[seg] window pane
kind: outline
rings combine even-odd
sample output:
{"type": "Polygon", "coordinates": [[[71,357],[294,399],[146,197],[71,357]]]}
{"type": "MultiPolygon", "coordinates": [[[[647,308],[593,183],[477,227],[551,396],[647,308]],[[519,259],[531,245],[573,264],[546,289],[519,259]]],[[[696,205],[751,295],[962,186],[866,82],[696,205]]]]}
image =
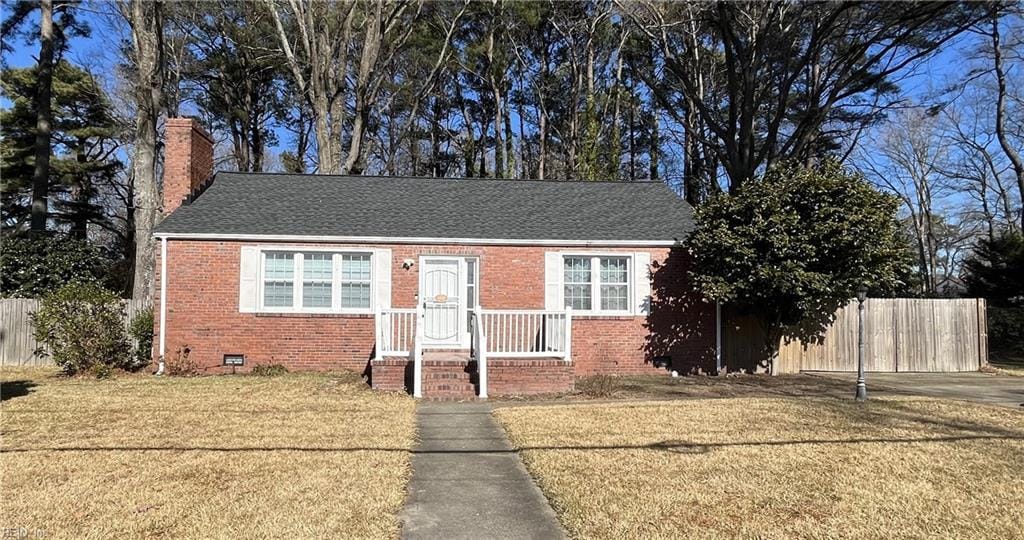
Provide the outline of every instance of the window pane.
{"type": "Polygon", "coordinates": [[[332,259],[333,255],[329,253],[304,253],[303,274],[303,279],[307,281],[331,281],[332,277],[332,259]]]}
{"type": "Polygon", "coordinates": [[[564,279],[565,283],[590,283],[591,262],[589,258],[573,257],[566,257],[564,260],[564,279]]]}
{"type": "Polygon", "coordinates": [[[342,256],[342,281],[370,281],[370,256],[367,254],[346,254],[342,256]]]}
{"type": "Polygon", "coordinates": [[[566,284],[564,294],[566,307],[570,307],[574,309],[590,310],[592,305],[591,296],[591,287],[589,284],[585,285],[580,284],[576,285],[570,284],[566,284]]]}
{"type": "Polygon", "coordinates": [[[601,285],[601,310],[622,311],[628,310],[628,287],[625,285],[601,285]]]}
{"type": "Polygon", "coordinates": [[[265,267],[264,276],[267,281],[272,281],[289,280],[293,279],[294,267],[294,259],[292,253],[280,252],[271,252],[265,254],[265,267]]]}
{"type": "Polygon", "coordinates": [[[291,307],[293,304],[293,283],[281,281],[266,281],[264,287],[264,305],[270,307],[291,307]]]}
{"type": "Polygon", "coordinates": [[[332,304],[332,291],[330,282],[304,282],[302,291],[303,301],[303,307],[318,308],[329,308],[332,304]]]}
{"type": "Polygon", "coordinates": [[[342,283],[340,292],[341,298],[341,308],[370,308],[370,283],[342,283]]]}
{"type": "Polygon", "coordinates": [[[628,283],[627,258],[623,257],[617,257],[613,258],[600,258],[600,279],[601,283],[612,283],[623,284],[628,283]]]}

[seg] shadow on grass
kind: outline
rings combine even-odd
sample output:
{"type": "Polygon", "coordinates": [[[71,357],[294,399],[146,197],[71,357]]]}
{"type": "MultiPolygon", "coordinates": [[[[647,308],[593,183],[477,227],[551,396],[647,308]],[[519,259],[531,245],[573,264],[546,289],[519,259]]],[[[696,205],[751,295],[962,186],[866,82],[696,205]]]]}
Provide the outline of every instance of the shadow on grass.
{"type": "Polygon", "coordinates": [[[17,380],[13,381],[5,381],[0,384],[0,401],[6,401],[18,397],[23,397],[29,395],[32,391],[38,385],[34,382],[26,380],[17,380]]]}
{"type": "Polygon", "coordinates": [[[769,447],[823,444],[827,445],[872,444],[882,443],[889,444],[950,443],[986,440],[1009,440],[1024,441],[1024,434],[1018,435],[970,435],[902,438],[873,438],[869,437],[842,439],[810,439],[767,441],[741,441],[717,443],[694,443],[677,440],[667,440],[654,443],[630,445],[626,444],[602,445],[542,445],[513,448],[439,450],[414,450],[384,447],[311,447],[289,446],[253,447],[171,446],[117,446],[32,448],[0,449],[0,454],[44,452],[122,452],[141,451],[164,452],[188,452],[192,451],[228,453],[239,452],[296,452],[319,453],[374,452],[397,452],[415,455],[444,454],[491,454],[514,453],[525,451],[555,451],[560,450],[583,451],[652,450],[686,454],[703,454],[718,449],[736,447],[769,447]]]}

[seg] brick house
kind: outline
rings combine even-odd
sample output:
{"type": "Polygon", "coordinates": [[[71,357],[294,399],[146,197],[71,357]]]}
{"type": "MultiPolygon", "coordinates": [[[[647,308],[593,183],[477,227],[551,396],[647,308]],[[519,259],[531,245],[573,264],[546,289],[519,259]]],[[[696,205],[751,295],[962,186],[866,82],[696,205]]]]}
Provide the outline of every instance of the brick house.
{"type": "Polygon", "coordinates": [[[577,377],[595,374],[630,374],[711,371],[715,364],[715,310],[688,290],[686,272],[689,258],[678,245],[692,227],[692,209],[662,183],[582,182],[374,177],[212,172],[212,139],[191,119],[168,120],[163,206],[166,217],[154,232],[160,243],[157,270],[156,362],[172,358],[184,347],[204,372],[244,371],[261,364],[281,364],[292,370],[352,369],[364,373],[374,389],[409,391],[417,396],[452,397],[537,393],[571,389],[577,377]]]}

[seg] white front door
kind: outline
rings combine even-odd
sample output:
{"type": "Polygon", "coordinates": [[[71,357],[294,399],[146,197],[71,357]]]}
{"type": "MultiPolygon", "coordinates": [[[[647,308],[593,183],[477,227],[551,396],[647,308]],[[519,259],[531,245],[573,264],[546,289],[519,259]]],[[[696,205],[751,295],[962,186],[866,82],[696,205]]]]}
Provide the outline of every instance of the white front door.
{"type": "Polygon", "coordinates": [[[462,292],[465,288],[464,260],[456,257],[424,257],[421,262],[420,283],[420,300],[424,307],[424,346],[462,346],[465,332],[464,326],[466,307],[462,292]]]}

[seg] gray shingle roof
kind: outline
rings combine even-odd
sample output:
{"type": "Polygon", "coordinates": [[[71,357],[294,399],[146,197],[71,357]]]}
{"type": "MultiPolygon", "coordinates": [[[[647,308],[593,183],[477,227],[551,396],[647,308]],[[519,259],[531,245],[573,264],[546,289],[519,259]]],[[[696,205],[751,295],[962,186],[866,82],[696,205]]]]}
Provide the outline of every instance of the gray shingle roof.
{"type": "Polygon", "coordinates": [[[263,235],[486,239],[519,240],[671,241],[683,239],[693,228],[692,208],[661,182],[578,182],[271,174],[258,174],[219,172],[209,189],[171,214],[156,229],[156,234],[263,235]]]}

